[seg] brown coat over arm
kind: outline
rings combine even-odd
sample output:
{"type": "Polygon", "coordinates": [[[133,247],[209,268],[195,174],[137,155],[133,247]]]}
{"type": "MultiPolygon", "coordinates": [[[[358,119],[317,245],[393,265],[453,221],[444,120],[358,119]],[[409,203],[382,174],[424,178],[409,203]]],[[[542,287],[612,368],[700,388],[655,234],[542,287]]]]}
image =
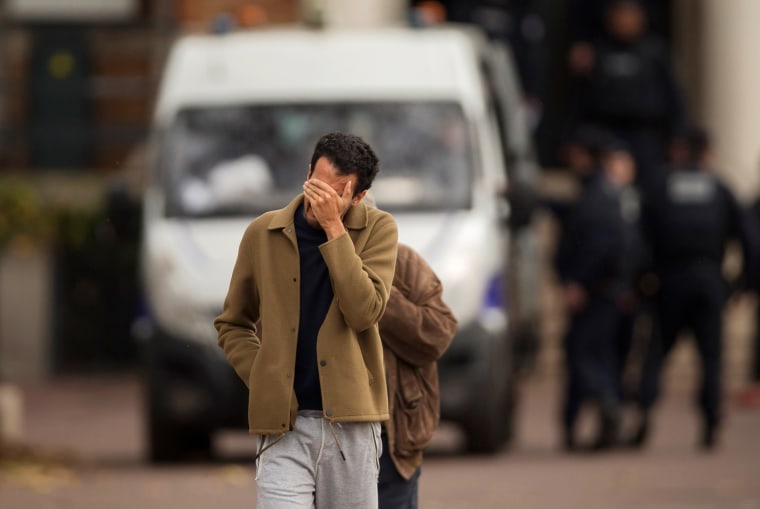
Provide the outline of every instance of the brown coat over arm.
{"type": "Polygon", "coordinates": [[[391,418],[386,424],[390,454],[400,474],[408,479],[421,464],[423,448],[429,443],[438,424],[440,416],[440,405],[437,362],[451,343],[457,328],[457,322],[452,312],[442,299],[442,286],[437,276],[421,256],[408,246],[399,243],[393,284],[385,313],[379,324],[384,356],[391,418]]]}

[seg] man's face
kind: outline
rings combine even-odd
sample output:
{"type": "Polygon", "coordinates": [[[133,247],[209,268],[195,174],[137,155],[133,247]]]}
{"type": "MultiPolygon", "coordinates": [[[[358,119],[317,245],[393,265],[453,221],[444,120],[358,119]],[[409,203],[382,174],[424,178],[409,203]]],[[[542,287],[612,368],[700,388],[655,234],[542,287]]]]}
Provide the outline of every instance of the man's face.
{"type": "MultiPolygon", "coordinates": [[[[335,166],[325,157],[321,157],[317,161],[314,167],[309,169],[307,176],[307,180],[314,179],[318,179],[327,184],[340,196],[342,196],[348,183],[351,182],[352,189],[356,189],[357,177],[355,174],[341,174],[335,166]]],[[[315,228],[322,228],[314,213],[309,199],[304,196],[304,212],[308,223],[315,228]]],[[[342,212],[342,217],[346,213],[351,206],[358,204],[367,192],[363,191],[357,195],[352,196],[350,201],[342,212]]]]}
{"type": "Polygon", "coordinates": [[[637,4],[633,3],[623,2],[611,8],[607,18],[607,27],[610,34],[617,39],[623,41],[630,41],[638,39],[646,30],[646,17],[642,8],[637,4]]]}
{"type": "Polygon", "coordinates": [[[629,185],[633,183],[635,179],[636,169],[635,163],[631,155],[626,150],[616,150],[607,154],[604,158],[604,165],[608,174],[613,181],[620,185],[629,185]]]}
{"type": "Polygon", "coordinates": [[[563,155],[567,165],[576,176],[583,177],[591,173],[594,169],[594,159],[588,149],[578,144],[570,143],[564,147],[564,151],[563,155]]]}

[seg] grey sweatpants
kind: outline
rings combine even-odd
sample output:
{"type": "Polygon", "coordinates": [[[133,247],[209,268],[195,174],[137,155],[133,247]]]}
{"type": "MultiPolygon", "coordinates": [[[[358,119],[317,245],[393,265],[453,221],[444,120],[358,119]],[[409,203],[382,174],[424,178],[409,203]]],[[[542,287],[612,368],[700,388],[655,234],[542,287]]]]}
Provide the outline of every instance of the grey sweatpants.
{"type": "MultiPolygon", "coordinates": [[[[378,505],[377,485],[379,473],[379,460],[382,448],[380,423],[337,423],[332,425],[322,417],[321,412],[299,412],[293,430],[263,452],[257,461],[257,509],[342,509],[376,509],[378,505]]],[[[260,439],[260,449],[272,443],[277,437],[267,436],[260,439]]]]}

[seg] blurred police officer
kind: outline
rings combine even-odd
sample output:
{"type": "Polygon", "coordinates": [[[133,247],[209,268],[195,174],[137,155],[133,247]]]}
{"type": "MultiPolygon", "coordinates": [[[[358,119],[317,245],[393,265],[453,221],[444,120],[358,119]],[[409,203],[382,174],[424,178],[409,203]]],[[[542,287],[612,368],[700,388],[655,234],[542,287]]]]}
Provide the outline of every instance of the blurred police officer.
{"type": "MultiPolygon", "coordinates": [[[[598,162],[595,150],[596,142],[601,131],[593,126],[583,125],[574,129],[563,139],[560,151],[560,157],[565,167],[569,172],[572,181],[582,185],[597,169],[598,162]]],[[[540,204],[549,211],[559,223],[560,231],[564,229],[569,218],[572,207],[577,201],[577,197],[572,192],[570,196],[543,196],[540,204]]]]}
{"type": "Polygon", "coordinates": [[[620,292],[616,299],[619,315],[617,334],[615,338],[615,353],[614,366],[618,396],[622,402],[630,393],[630,388],[625,386],[625,378],[628,359],[635,340],[634,336],[639,318],[647,312],[641,286],[641,280],[648,267],[649,253],[642,234],[641,219],[641,200],[640,195],[634,184],[636,173],[635,163],[627,145],[616,137],[607,135],[600,152],[600,164],[608,178],[616,187],[620,194],[620,205],[623,247],[621,261],[621,281],[620,292]]]}
{"type": "Polygon", "coordinates": [[[612,0],[606,7],[605,32],[586,53],[585,58],[571,60],[571,68],[579,79],[573,115],[577,122],[591,122],[608,129],[628,144],[636,162],[638,183],[645,193],[659,177],[658,169],[665,157],[665,143],[671,132],[677,131],[684,122],[683,101],[678,88],[669,54],[669,49],[664,42],[647,30],[647,16],[639,0],[612,0]]]}
{"type": "MultiPolygon", "coordinates": [[[[740,403],[747,408],[760,408],[760,301],[758,301],[755,308],[755,332],[753,336],[752,352],[749,365],[749,376],[748,385],[740,395],[740,403]]],[[[760,264],[760,197],[757,197],[749,208],[748,223],[752,236],[753,244],[754,268],[749,283],[756,296],[760,296],[760,276],[756,270],[760,264]]]]}
{"type": "Polygon", "coordinates": [[[629,289],[624,262],[627,247],[623,189],[633,176],[628,171],[632,166],[617,164],[599,165],[609,151],[604,146],[609,139],[605,133],[585,127],[574,138],[574,150],[584,149],[590,160],[580,150],[575,156],[576,172],[580,170],[582,189],[577,202],[571,207],[563,224],[557,252],[556,266],[561,282],[565,305],[570,314],[570,321],[565,340],[567,371],[567,382],[562,421],[563,445],[567,450],[576,450],[579,446],[575,437],[575,426],[582,405],[589,400],[598,407],[600,418],[599,433],[591,448],[603,450],[616,444],[619,421],[619,390],[617,334],[620,321],[619,303],[621,296],[629,289]],[[593,163],[592,171],[588,171],[588,161],[593,163]]]}
{"type": "Polygon", "coordinates": [[[632,441],[633,446],[642,446],[648,437],[651,409],[658,395],[662,365],[682,329],[690,329],[694,334],[700,359],[702,376],[699,403],[702,413],[702,431],[699,442],[702,447],[712,448],[716,441],[716,433],[721,420],[721,347],[722,311],[729,292],[722,270],[723,258],[728,243],[733,237],[741,242],[745,261],[750,259],[747,229],[742,210],[732,194],[711,171],[709,165],[709,140],[706,132],[695,128],[689,135],[690,162],[673,169],[646,202],[643,215],[644,226],[651,243],[654,269],[659,281],[659,289],[656,298],[657,317],[659,322],[658,334],[653,334],[646,354],[639,391],[641,420],[632,441]]]}
{"type": "MultiPolygon", "coordinates": [[[[508,45],[514,58],[524,96],[525,104],[531,114],[531,120],[537,122],[541,112],[541,99],[543,95],[544,81],[543,63],[545,50],[546,28],[539,9],[541,0],[441,0],[437,2],[444,7],[446,20],[457,23],[469,23],[481,28],[490,40],[501,42],[508,45]]],[[[431,2],[412,0],[411,5],[430,4],[431,2]]]]}
{"type": "MultiPolygon", "coordinates": [[[[568,0],[568,33],[571,45],[570,50],[571,55],[575,45],[581,43],[592,44],[605,33],[605,14],[610,4],[617,0],[568,0]]],[[[651,28],[654,32],[662,36],[668,35],[669,13],[668,5],[660,0],[639,0],[644,9],[651,28]]]]}

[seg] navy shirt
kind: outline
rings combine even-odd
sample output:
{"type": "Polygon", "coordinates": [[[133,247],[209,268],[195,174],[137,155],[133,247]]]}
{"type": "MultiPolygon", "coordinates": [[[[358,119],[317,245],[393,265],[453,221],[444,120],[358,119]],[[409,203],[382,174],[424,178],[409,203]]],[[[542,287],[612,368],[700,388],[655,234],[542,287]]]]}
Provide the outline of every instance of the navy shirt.
{"type": "Polygon", "coordinates": [[[326,233],[321,229],[316,229],[309,225],[304,215],[303,205],[297,209],[294,219],[300,259],[300,308],[294,387],[300,410],[322,410],[321,389],[316,346],[318,333],[333,299],[333,292],[327,266],[318,247],[327,241],[326,233]]]}

